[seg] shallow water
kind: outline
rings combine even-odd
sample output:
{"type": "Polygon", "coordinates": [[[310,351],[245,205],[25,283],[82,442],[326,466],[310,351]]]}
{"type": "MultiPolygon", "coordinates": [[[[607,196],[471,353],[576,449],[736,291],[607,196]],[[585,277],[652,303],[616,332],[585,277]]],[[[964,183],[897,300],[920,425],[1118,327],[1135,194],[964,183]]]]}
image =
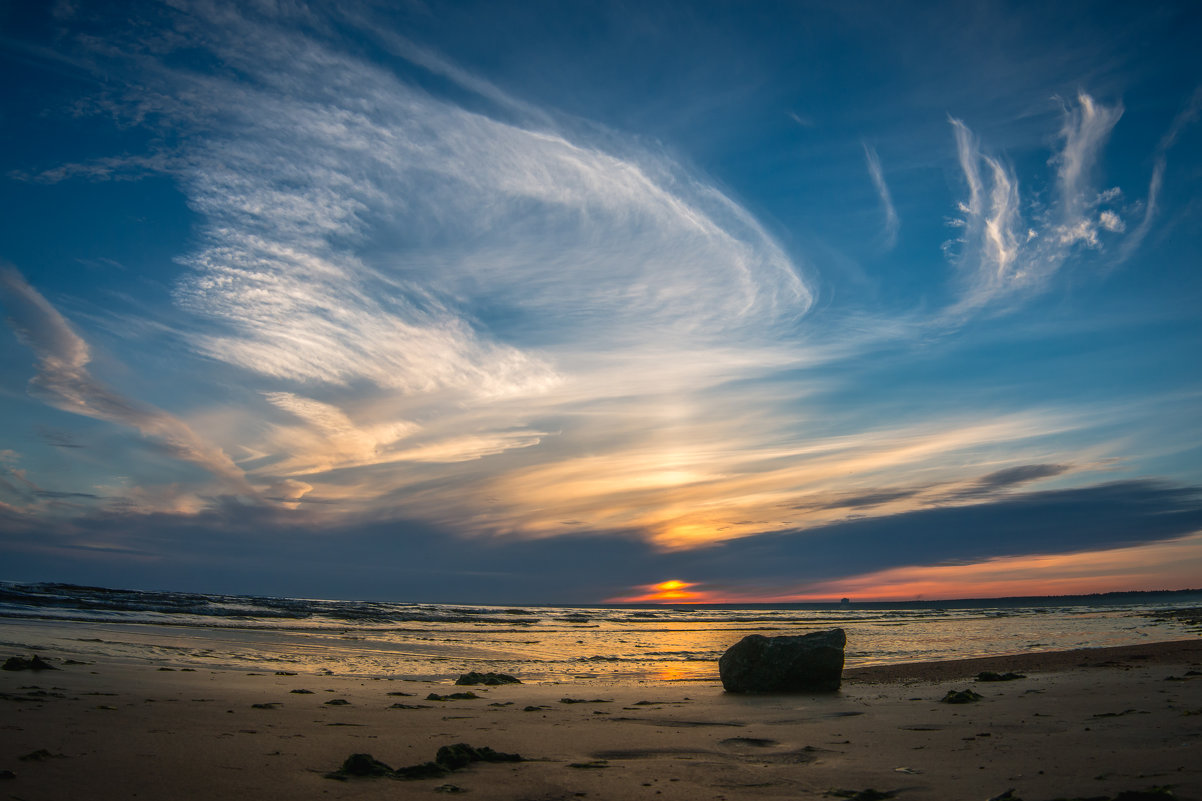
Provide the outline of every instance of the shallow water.
{"type": "Polygon", "coordinates": [[[60,585],[0,584],[0,648],[13,652],[36,650],[84,661],[91,657],[187,666],[313,672],[326,670],[343,675],[443,678],[474,669],[513,673],[530,682],[574,679],[677,681],[717,680],[717,659],[729,645],[754,632],[768,635],[801,634],[839,626],[848,633],[847,666],[855,666],[1131,644],[1194,637],[1188,626],[1147,616],[1149,612],[1181,606],[1181,601],[1122,605],[1012,606],[960,609],[868,608],[633,608],[501,607],[335,601],[107,590],[60,585]]]}

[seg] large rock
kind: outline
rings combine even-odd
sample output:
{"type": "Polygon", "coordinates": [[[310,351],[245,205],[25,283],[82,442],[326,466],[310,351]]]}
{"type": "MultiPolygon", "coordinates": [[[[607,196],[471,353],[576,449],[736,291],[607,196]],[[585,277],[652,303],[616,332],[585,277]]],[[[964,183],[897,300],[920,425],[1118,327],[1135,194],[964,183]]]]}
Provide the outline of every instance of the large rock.
{"type": "Polygon", "coordinates": [[[844,662],[845,632],[837,629],[797,636],[766,637],[761,635],[750,635],[730,647],[719,660],[720,677],[726,691],[744,693],[774,693],[832,691],[839,690],[844,662]]]}

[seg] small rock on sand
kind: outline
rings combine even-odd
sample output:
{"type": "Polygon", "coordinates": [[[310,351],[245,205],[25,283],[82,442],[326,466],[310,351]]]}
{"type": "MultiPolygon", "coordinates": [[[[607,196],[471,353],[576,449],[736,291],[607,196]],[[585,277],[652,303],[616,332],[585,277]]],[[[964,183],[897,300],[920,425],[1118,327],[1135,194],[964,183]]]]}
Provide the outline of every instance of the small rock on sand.
{"type": "Polygon", "coordinates": [[[405,780],[415,780],[441,777],[475,762],[519,762],[525,760],[520,755],[495,751],[488,747],[474,747],[465,743],[458,743],[453,745],[440,747],[434,761],[393,769],[386,764],[365,753],[351,754],[337,771],[325,774],[326,778],[344,781],[353,777],[386,777],[405,780]]]}
{"type": "Polygon", "coordinates": [[[437,701],[460,700],[472,700],[482,698],[471,691],[452,693],[445,695],[441,695],[434,693],[430,693],[425,700],[437,701]]]}
{"type": "Polygon", "coordinates": [[[483,673],[473,671],[460,675],[454,684],[463,686],[478,685],[494,686],[506,684],[521,684],[522,682],[515,677],[507,674],[491,672],[483,673]]]}
{"type": "Polygon", "coordinates": [[[979,682],[997,682],[1008,681],[1027,678],[1025,675],[1013,672],[999,673],[991,671],[983,671],[977,675],[975,680],[979,682]]]}

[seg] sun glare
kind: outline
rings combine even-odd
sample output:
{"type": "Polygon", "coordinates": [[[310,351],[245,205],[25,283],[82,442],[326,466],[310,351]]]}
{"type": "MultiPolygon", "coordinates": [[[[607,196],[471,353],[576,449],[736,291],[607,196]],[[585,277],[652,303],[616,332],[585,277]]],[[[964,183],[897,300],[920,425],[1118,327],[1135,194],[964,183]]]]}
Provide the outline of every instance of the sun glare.
{"type": "Polygon", "coordinates": [[[658,583],[636,587],[643,592],[636,596],[608,599],[608,603],[704,603],[713,601],[709,593],[689,589],[698,586],[696,582],[688,582],[677,579],[671,579],[658,583]]]}

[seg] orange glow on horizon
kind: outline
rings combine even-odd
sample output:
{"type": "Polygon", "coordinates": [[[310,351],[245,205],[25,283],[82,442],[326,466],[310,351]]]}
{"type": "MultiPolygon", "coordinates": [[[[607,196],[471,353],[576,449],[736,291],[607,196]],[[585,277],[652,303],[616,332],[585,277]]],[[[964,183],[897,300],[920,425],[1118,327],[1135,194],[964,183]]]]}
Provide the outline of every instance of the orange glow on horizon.
{"type": "Polygon", "coordinates": [[[688,588],[699,586],[695,583],[682,581],[677,579],[673,579],[650,585],[640,585],[645,593],[637,596],[607,599],[605,603],[713,603],[718,602],[709,593],[702,591],[692,591],[688,588]]]}
{"type": "Polygon", "coordinates": [[[802,592],[781,587],[778,591],[702,590],[699,583],[675,579],[634,588],[641,594],[609,599],[605,603],[717,604],[813,602],[834,603],[844,596],[854,601],[899,601],[1070,595],[1126,591],[1184,589],[1198,587],[1198,576],[1202,574],[1202,532],[1174,540],[1091,552],[994,558],[971,564],[905,566],[808,585],[802,592]]]}
{"type": "Polygon", "coordinates": [[[900,567],[814,585],[801,594],[782,594],[762,601],[829,601],[841,597],[870,601],[893,601],[1090,594],[1120,591],[1192,588],[1198,584],[1197,576],[1202,575],[1202,533],[1174,540],[1093,552],[996,558],[972,564],[915,566],[900,567]]]}

